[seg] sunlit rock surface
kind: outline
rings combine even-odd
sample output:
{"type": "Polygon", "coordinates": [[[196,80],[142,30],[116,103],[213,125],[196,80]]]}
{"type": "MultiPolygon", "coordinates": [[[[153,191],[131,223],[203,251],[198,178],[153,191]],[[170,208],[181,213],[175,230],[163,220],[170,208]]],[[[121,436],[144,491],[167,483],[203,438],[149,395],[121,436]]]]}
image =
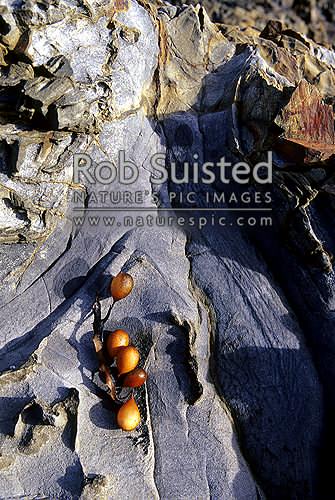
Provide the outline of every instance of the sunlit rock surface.
{"type": "MultiPolygon", "coordinates": [[[[333,3],[326,0],[252,0],[203,0],[203,4],[212,20],[219,23],[223,23],[229,25],[238,25],[243,28],[252,26],[260,30],[263,30],[268,21],[274,19],[279,20],[289,28],[296,30],[308,36],[319,43],[323,43],[329,46],[334,46],[334,42],[335,28],[334,24],[335,16],[335,8],[333,3]]],[[[194,4],[194,0],[170,0],[174,5],[190,4],[194,4]]]]}
{"type": "MultiPolygon", "coordinates": [[[[97,498],[122,498],[309,499],[326,499],[331,476],[326,457],[334,445],[334,277],[334,136],[335,53],[274,21],[263,30],[212,24],[204,9],[133,0],[122,12],[110,1],[2,1],[0,9],[0,256],[1,260],[0,497],[97,498]],[[170,199],[169,194],[197,191],[197,207],[210,207],[206,194],[228,194],[242,187],[217,182],[213,185],[153,183],[150,158],[156,153],[165,153],[169,165],[191,161],[196,152],[200,163],[217,160],[224,155],[231,161],[247,161],[251,165],[266,159],[266,151],[273,150],[272,227],[237,227],[234,214],[227,213],[227,227],[207,224],[200,230],[169,225],[124,226],[124,214],[134,217],[158,216],[160,206],[181,213],[190,207],[183,198],[170,199]],[[98,291],[106,312],[110,301],[106,290],[111,277],[121,270],[131,273],[136,283],[132,294],[114,307],[106,329],[126,328],[139,349],[150,378],[138,399],[143,421],[137,431],[128,434],[116,428],[115,418],[96,383],[98,366],[92,343],[92,304],[98,291]],[[118,176],[111,184],[73,178],[73,154],[86,153],[96,165],[107,159],[117,165],[120,150],[139,167],[137,181],[125,186],[118,176]],[[121,193],[117,212],[111,195],[121,193]]],[[[251,184],[244,189],[270,191],[251,184]]]]}

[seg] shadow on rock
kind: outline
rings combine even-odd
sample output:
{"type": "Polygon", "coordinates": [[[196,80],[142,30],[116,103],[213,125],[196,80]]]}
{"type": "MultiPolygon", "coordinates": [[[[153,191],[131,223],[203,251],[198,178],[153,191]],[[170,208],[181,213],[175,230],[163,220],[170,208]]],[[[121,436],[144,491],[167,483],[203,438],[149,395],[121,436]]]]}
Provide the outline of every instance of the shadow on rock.
{"type": "Polygon", "coordinates": [[[231,409],[239,433],[242,450],[259,482],[269,499],[298,498],[311,499],[318,498],[318,487],[321,436],[323,420],[322,408],[317,379],[311,375],[308,364],[304,362],[300,350],[292,349],[270,349],[253,347],[239,348],[229,351],[223,344],[215,347],[214,356],[216,381],[222,396],[231,409]]]}
{"type": "Polygon", "coordinates": [[[112,401],[109,403],[107,397],[106,400],[100,402],[95,405],[91,408],[89,413],[89,417],[93,424],[99,428],[110,430],[114,430],[119,429],[116,423],[115,411],[113,411],[114,407],[112,401]]]}
{"type": "Polygon", "coordinates": [[[13,436],[15,428],[19,415],[23,409],[33,398],[33,397],[26,397],[22,398],[18,397],[0,397],[0,434],[13,436]]]}
{"type": "Polygon", "coordinates": [[[64,490],[68,492],[71,496],[69,497],[74,499],[79,498],[81,493],[84,482],[84,474],[80,463],[79,461],[74,464],[67,467],[64,476],[57,480],[57,484],[64,490]]]}

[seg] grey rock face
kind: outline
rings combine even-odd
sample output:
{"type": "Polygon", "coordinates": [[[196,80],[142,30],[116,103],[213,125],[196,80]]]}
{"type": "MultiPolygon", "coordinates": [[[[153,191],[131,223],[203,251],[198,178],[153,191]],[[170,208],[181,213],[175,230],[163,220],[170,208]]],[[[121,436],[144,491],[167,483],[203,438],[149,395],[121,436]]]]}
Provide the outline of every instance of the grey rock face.
{"type": "MultiPolygon", "coordinates": [[[[0,13],[0,252],[1,263],[0,412],[0,497],[43,496],[50,498],[139,498],[310,499],[325,498],[329,476],[324,461],[335,440],[329,424],[334,414],[334,274],[331,262],[335,244],[331,223],[333,214],[333,139],[334,53],[292,31],[270,24],[264,33],[212,24],[202,6],[177,8],[170,5],[131,1],[126,9],[117,11],[109,1],[2,2],[0,13]],[[190,207],[183,195],[195,190],[198,208],[208,208],[207,194],[230,194],[239,187],[217,181],[214,185],[165,183],[154,184],[150,159],[156,153],[165,153],[168,166],[178,168],[198,154],[199,163],[215,161],[224,155],[230,161],[247,160],[251,165],[263,159],[268,148],[274,150],[273,203],[273,228],[238,228],[233,215],[227,214],[227,226],[207,225],[201,229],[147,223],[146,215],[182,214],[190,207]],[[106,329],[125,328],[130,334],[150,377],[137,396],[143,422],[132,434],[118,430],[113,413],[97,382],[98,365],[92,342],[92,304],[98,291],[105,313],[110,302],[106,286],[119,270],[130,272],[136,284],[131,295],[114,307],[106,329]],[[73,169],[74,153],[86,153],[92,160],[92,168],[107,160],[118,166],[120,150],[138,167],[139,177],[128,186],[118,176],[108,185],[102,176],[92,182],[87,176],[76,181],[73,169]]],[[[247,185],[251,196],[256,187],[247,185]]]]}

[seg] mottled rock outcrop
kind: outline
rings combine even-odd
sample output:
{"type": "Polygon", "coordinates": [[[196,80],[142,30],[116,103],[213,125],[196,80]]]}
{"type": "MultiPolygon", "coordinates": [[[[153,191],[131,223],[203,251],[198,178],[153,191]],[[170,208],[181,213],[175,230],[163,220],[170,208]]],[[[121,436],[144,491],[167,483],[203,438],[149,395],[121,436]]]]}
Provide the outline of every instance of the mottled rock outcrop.
{"type": "MultiPolygon", "coordinates": [[[[325,459],[335,443],[331,424],[335,413],[334,372],[335,333],[334,320],[334,138],[335,52],[274,21],[262,30],[213,24],[202,6],[178,8],[168,4],[132,0],[126,7],[106,0],[4,1],[0,7],[0,248],[1,267],[0,410],[0,497],[43,496],[50,498],[123,498],[308,499],[326,499],[330,476],[325,459]],[[179,172],[182,164],[197,157],[200,164],[225,156],[230,162],[245,161],[250,165],[264,160],[269,149],[273,150],[272,227],[238,227],[234,213],[226,212],[226,228],[214,221],[200,230],[171,223],[149,225],[145,216],[186,216],[191,205],[182,195],[195,191],[200,212],[192,215],[213,217],[207,196],[258,191],[264,196],[268,186],[224,184],[220,179],[210,186],[199,183],[178,184],[171,179],[160,185],[153,183],[151,157],[160,151],[179,172]],[[136,283],[132,294],[114,307],[106,329],[121,327],[129,331],[150,375],[147,383],[140,391],[141,426],[133,433],[121,432],[97,383],[97,363],[92,342],[92,304],[98,291],[105,311],[108,307],[107,284],[120,269],[131,273],[136,283]],[[110,185],[103,178],[75,180],[73,173],[73,154],[89,154],[94,165],[107,160],[118,166],[120,150],[139,167],[137,181],[126,186],[118,176],[110,185]],[[125,225],[125,212],[134,222],[125,225]]],[[[224,210],[228,202],[221,199],[217,206],[224,210]]],[[[251,216],[256,205],[249,203],[251,216]]]]}
{"type": "Polygon", "coordinates": [[[214,22],[222,23],[233,26],[237,25],[243,28],[254,27],[260,30],[263,30],[268,21],[275,19],[282,22],[289,28],[300,32],[318,42],[330,46],[334,45],[334,29],[335,9],[333,3],[326,0],[216,0],[201,0],[201,2],[194,0],[171,0],[172,3],[176,5],[201,3],[207,11],[214,22]]]}

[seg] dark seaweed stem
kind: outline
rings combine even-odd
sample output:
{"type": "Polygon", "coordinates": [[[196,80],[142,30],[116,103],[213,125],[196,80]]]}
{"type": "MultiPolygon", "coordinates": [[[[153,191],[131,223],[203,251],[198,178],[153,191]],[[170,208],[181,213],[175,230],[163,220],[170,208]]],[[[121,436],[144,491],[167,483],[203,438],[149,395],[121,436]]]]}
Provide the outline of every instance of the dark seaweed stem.
{"type": "Polygon", "coordinates": [[[97,293],[96,298],[96,299],[92,307],[94,316],[93,326],[94,334],[99,336],[102,340],[102,335],[103,327],[101,317],[101,305],[100,300],[98,295],[97,293]]]}
{"type": "Polygon", "coordinates": [[[102,342],[103,340],[103,333],[104,327],[106,323],[110,316],[113,307],[115,302],[114,302],[110,305],[106,315],[102,320],[101,315],[101,303],[99,297],[97,293],[96,298],[96,299],[92,307],[94,316],[93,329],[95,334],[96,332],[102,342]]]}
{"type": "Polygon", "coordinates": [[[99,370],[105,379],[105,383],[108,388],[108,393],[113,401],[117,401],[116,390],[110,371],[108,363],[106,360],[103,347],[103,332],[104,326],[109,317],[114,303],[110,306],[106,315],[102,320],[101,315],[101,305],[98,294],[92,308],[94,316],[93,327],[93,341],[99,364],[99,370]]]}

